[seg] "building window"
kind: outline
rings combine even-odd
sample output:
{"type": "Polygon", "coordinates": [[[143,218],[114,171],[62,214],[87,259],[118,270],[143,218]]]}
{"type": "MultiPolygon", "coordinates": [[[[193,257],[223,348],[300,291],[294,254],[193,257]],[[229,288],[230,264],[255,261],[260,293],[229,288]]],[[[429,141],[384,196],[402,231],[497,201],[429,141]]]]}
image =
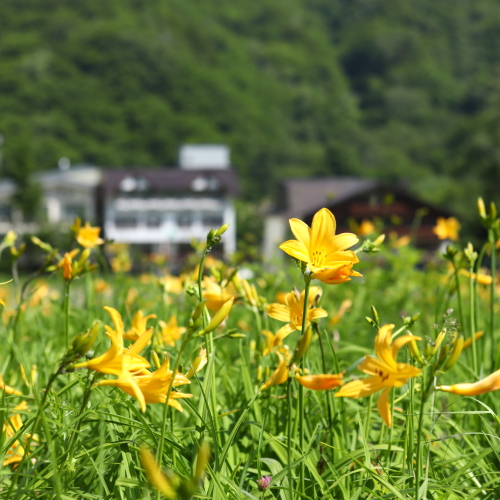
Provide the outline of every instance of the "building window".
{"type": "Polygon", "coordinates": [[[11,218],[11,209],[9,205],[0,205],[0,221],[3,222],[9,222],[11,218]]]}
{"type": "Polygon", "coordinates": [[[85,207],[81,204],[62,204],[62,219],[67,220],[73,220],[79,217],[83,219],[85,218],[85,207]]]}
{"type": "Polygon", "coordinates": [[[177,225],[180,227],[189,227],[192,225],[193,221],[193,216],[190,212],[186,212],[184,213],[180,213],[178,216],[177,221],[177,225]]]}
{"type": "Polygon", "coordinates": [[[115,224],[116,227],[121,229],[134,228],[137,226],[137,217],[133,215],[120,215],[116,217],[115,224]]]}
{"type": "Polygon", "coordinates": [[[202,216],[202,222],[204,227],[216,228],[217,229],[222,226],[223,222],[223,219],[221,215],[214,215],[206,214],[202,216]]]}
{"type": "Polygon", "coordinates": [[[160,227],[162,223],[162,219],[160,215],[158,214],[148,214],[147,217],[146,223],[147,227],[151,228],[155,228],[160,227]]]}

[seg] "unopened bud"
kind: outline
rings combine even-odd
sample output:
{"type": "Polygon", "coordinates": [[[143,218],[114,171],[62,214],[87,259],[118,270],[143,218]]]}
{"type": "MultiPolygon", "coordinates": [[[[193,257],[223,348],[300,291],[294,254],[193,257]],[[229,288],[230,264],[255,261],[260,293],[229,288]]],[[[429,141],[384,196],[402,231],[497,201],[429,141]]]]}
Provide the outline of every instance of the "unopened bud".
{"type": "Polygon", "coordinates": [[[208,443],[203,443],[198,453],[197,458],[193,479],[196,484],[200,483],[203,478],[210,456],[210,449],[208,443]]]}
{"type": "Polygon", "coordinates": [[[207,243],[213,242],[212,241],[216,235],[216,231],[215,229],[211,229],[207,235],[207,243]]]}
{"type": "Polygon", "coordinates": [[[217,312],[209,323],[200,333],[201,335],[209,333],[216,329],[226,318],[229,314],[233,305],[234,297],[225,302],[222,306],[217,312]]]}
{"type": "Polygon", "coordinates": [[[451,353],[443,367],[443,370],[446,371],[453,367],[458,360],[463,350],[464,343],[464,339],[461,334],[455,341],[452,348],[451,353]]]}
{"type": "Polygon", "coordinates": [[[215,235],[217,236],[221,236],[226,232],[230,225],[231,224],[224,224],[217,230],[215,235]]]}
{"type": "Polygon", "coordinates": [[[449,353],[450,348],[449,344],[441,347],[439,354],[437,364],[436,362],[435,370],[438,370],[445,362],[447,358],[449,353]]]}
{"type": "Polygon", "coordinates": [[[386,235],[384,234],[382,234],[376,238],[373,243],[374,245],[378,247],[379,246],[384,242],[386,235]]]}
{"type": "Polygon", "coordinates": [[[262,365],[259,365],[257,369],[257,373],[256,378],[257,382],[260,382],[262,379],[263,372],[263,368],[262,365]]]}
{"type": "Polygon", "coordinates": [[[83,356],[91,349],[100,329],[101,323],[100,321],[95,321],[93,325],[90,329],[83,333],[79,334],[72,339],[70,346],[70,350],[72,350],[76,355],[83,356]]]}
{"type": "Polygon", "coordinates": [[[207,363],[207,354],[205,349],[204,348],[200,348],[200,353],[195,359],[191,365],[191,366],[186,376],[189,380],[190,379],[194,376],[194,374],[200,371],[207,363]]]}
{"type": "Polygon", "coordinates": [[[292,359],[292,364],[299,362],[307,351],[311,342],[312,336],[312,328],[308,327],[301,337],[294,352],[294,355],[292,359]]]}
{"type": "Polygon", "coordinates": [[[498,214],[496,204],[493,202],[491,202],[490,205],[490,216],[492,220],[495,220],[497,218],[498,214]]]}
{"type": "MultiPolygon", "coordinates": [[[[472,341],[472,337],[471,337],[464,341],[463,348],[464,350],[468,348],[472,345],[473,339],[472,341]]],[[[484,332],[483,331],[479,331],[474,334],[474,341],[476,341],[480,339],[484,334],[484,332]]]]}
{"type": "Polygon", "coordinates": [[[435,342],[434,346],[431,351],[431,356],[432,356],[437,352],[441,345],[446,335],[446,328],[439,333],[439,334],[435,342]]]}
{"type": "Polygon", "coordinates": [[[78,261],[78,265],[81,266],[86,262],[89,257],[91,253],[91,252],[90,248],[85,248],[81,254],[79,259],[78,261]]]}
{"type": "Polygon", "coordinates": [[[53,247],[49,244],[42,241],[37,237],[32,235],[31,240],[36,246],[47,252],[52,252],[54,251],[53,247]]]}
{"type": "Polygon", "coordinates": [[[152,353],[152,357],[153,363],[156,369],[160,369],[161,365],[161,363],[158,354],[153,349],[152,353]]]}
{"type": "Polygon", "coordinates": [[[481,219],[486,219],[487,217],[484,201],[483,201],[482,197],[479,197],[477,201],[477,206],[479,215],[481,219]]]}
{"type": "MultiPolygon", "coordinates": [[[[420,363],[424,363],[418,347],[416,340],[412,341],[408,343],[409,350],[411,355],[414,360],[420,363]]],[[[414,335],[410,332],[409,333],[410,335],[414,335]]]]}
{"type": "Polygon", "coordinates": [[[375,307],[372,304],[371,309],[373,319],[378,326],[379,323],[379,316],[377,311],[375,307]]]}
{"type": "Polygon", "coordinates": [[[191,316],[194,321],[196,321],[201,315],[202,314],[205,307],[206,300],[204,298],[197,306],[193,312],[191,316]]]}
{"type": "Polygon", "coordinates": [[[236,333],[228,335],[230,338],[236,338],[234,339],[242,338],[246,338],[246,335],[242,333],[236,333]]]}
{"type": "Polygon", "coordinates": [[[31,369],[30,376],[31,381],[32,385],[35,385],[36,383],[38,374],[37,369],[37,365],[35,364],[33,364],[31,369]]]}

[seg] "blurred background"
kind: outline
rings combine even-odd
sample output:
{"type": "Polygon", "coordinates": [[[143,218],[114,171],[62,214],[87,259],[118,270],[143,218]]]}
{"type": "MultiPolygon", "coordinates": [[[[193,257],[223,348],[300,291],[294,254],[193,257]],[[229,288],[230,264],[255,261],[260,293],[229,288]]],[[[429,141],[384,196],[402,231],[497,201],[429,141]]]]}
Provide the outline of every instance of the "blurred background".
{"type": "MultiPolygon", "coordinates": [[[[500,10],[495,0],[458,1],[430,0],[253,0],[161,0],[3,0],[0,4],[0,137],[1,146],[0,219],[5,231],[13,225],[20,232],[52,231],[50,224],[79,215],[103,226],[107,238],[112,227],[125,230],[136,226],[169,235],[163,243],[140,241],[148,245],[170,245],[191,222],[153,213],[179,210],[187,205],[135,205],[142,215],[112,221],[106,232],[106,205],[120,198],[130,217],[131,208],[123,199],[141,199],[156,189],[153,199],[214,197],[223,203],[203,220],[203,208],[189,207],[197,231],[216,223],[231,221],[241,248],[263,248],[266,232],[277,234],[276,219],[268,221],[270,215],[289,216],[296,198],[289,179],[357,180],[350,198],[386,206],[401,199],[407,206],[397,210],[364,212],[346,208],[344,225],[361,224],[364,218],[377,213],[381,223],[406,226],[398,234],[409,234],[418,207],[432,207],[418,217],[454,216],[461,220],[463,234],[473,237],[479,233],[475,203],[478,196],[500,202],[500,10]],[[184,163],[179,152],[183,145],[216,145],[214,163],[184,163]],[[84,203],[56,207],[60,190],[75,198],[77,186],[93,186],[92,203],[88,213],[84,203]],[[176,169],[175,192],[164,172],[158,178],[153,170],[176,169]],[[123,170],[123,177],[113,178],[113,170],[123,170]]],[[[307,193],[319,203],[339,200],[347,185],[337,183],[322,191],[309,187],[307,193]]],[[[315,207],[307,206],[293,216],[309,218],[315,207]]],[[[186,241],[194,235],[185,229],[186,241]]]]}

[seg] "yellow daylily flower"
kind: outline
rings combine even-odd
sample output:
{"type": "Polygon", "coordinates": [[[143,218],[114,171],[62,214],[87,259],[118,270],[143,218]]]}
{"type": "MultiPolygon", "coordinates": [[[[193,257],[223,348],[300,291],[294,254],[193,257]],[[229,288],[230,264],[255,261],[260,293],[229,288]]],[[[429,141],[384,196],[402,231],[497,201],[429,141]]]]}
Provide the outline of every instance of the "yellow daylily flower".
{"type": "Polygon", "coordinates": [[[360,275],[352,270],[352,265],[360,261],[354,252],[347,250],[359,241],[356,235],[349,233],[335,235],[336,223],[334,215],[324,207],[315,214],[310,228],[303,222],[297,219],[290,219],[289,221],[292,232],[297,239],[287,241],[281,244],[279,248],[295,258],[307,264],[314,277],[326,283],[338,283],[347,281],[349,275],[360,275]]]}
{"type": "Polygon", "coordinates": [[[360,236],[365,236],[371,234],[372,234],[376,231],[376,227],[372,222],[367,219],[364,219],[359,226],[357,232],[360,236]]]}
{"type": "Polygon", "coordinates": [[[330,390],[337,387],[341,386],[343,383],[343,372],[339,374],[328,374],[306,375],[301,376],[299,375],[295,375],[295,380],[305,387],[312,390],[330,390]]]}
{"type": "MultiPolygon", "coordinates": [[[[486,285],[491,285],[493,279],[491,275],[489,275],[482,273],[472,273],[472,277],[475,282],[476,280],[479,284],[486,285]]],[[[460,269],[459,274],[466,277],[466,278],[470,278],[470,272],[464,269],[460,269]]]]}
{"type": "Polygon", "coordinates": [[[189,370],[186,374],[187,379],[191,379],[194,375],[194,374],[199,372],[200,370],[204,368],[208,361],[206,349],[202,347],[200,347],[200,352],[191,365],[190,369],[189,370]]]}
{"type": "Polygon", "coordinates": [[[274,334],[270,331],[266,330],[262,330],[262,334],[264,335],[265,339],[265,345],[262,352],[263,356],[265,356],[269,354],[273,351],[276,346],[281,346],[282,344],[283,343],[279,340],[275,341],[275,334],[274,334]]]}
{"type": "Polygon", "coordinates": [[[450,217],[446,219],[443,217],[438,217],[436,225],[433,229],[433,231],[437,236],[440,240],[444,240],[448,239],[453,241],[457,241],[459,237],[458,233],[461,227],[459,221],[454,217],[450,217]]]}
{"type": "Polygon", "coordinates": [[[175,314],[174,314],[167,323],[161,320],[158,323],[161,329],[161,336],[164,344],[171,346],[175,346],[175,342],[180,339],[182,335],[186,332],[186,327],[178,327],[177,318],[175,314]]]}
{"type": "MultiPolygon", "coordinates": [[[[139,375],[135,375],[125,366],[118,379],[110,380],[101,380],[95,385],[100,386],[110,385],[118,387],[128,394],[138,399],[141,406],[142,411],[146,412],[146,404],[159,403],[165,403],[173,372],[168,369],[169,361],[168,358],[157,371],[150,373],[145,370],[139,375]]],[[[183,408],[177,400],[181,398],[191,398],[192,394],[177,392],[172,390],[169,399],[168,404],[173,407],[182,412],[183,408]]],[[[190,383],[190,380],[183,374],[177,373],[172,384],[173,388],[190,383]]]]}
{"type": "MultiPolygon", "coordinates": [[[[301,292],[300,297],[297,292],[292,291],[286,295],[286,305],[274,303],[267,306],[267,314],[272,318],[284,322],[288,322],[276,334],[274,341],[275,346],[295,330],[302,330],[302,322],[304,305],[305,291],[301,292]]],[[[326,311],[320,308],[309,308],[307,314],[306,327],[309,326],[310,322],[319,319],[328,315],[326,311]]],[[[315,295],[313,288],[318,288],[311,286],[309,304],[317,298],[317,294],[315,295]]]]}
{"type": "Polygon", "coordinates": [[[459,395],[468,396],[476,396],[495,391],[500,389],[500,370],[498,370],[483,379],[474,383],[462,383],[449,386],[438,386],[437,389],[459,395]]]}
{"type": "MultiPolygon", "coordinates": [[[[3,431],[6,441],[10,440],[22,427],[23,423],[19,412],[24,411],[28,409],[28,405],[26,401],[23,401],[15,407],[14,406],[13,412],[4,422],[3,427],[3,431]]],[[[6,466],[10,464],[16,464],[22,461],[25,454],[25,445],[30,436],[28,433],[24,438],[23,445],[18,438],[6,452],[6,456],[3,462],[3,466],[6,466]]],[[[37,437],[33,435],[33,439],[36,441],[37,437]]]]}
{"type": "Polygon", "coordinates": [[[281,352],[277,351],[275,352],[279,359],[279,362],[278,366],[271,376],[262,387],[262,390],[265,390],[272,386],[279,385],[283,383],[288,379],[289,373],[289,364],[291,357],[291,355],[287,349],[284,356],[281,352]]]}
{"type": "Polygon", "coordinates": [[[146,472],[148,478],[152,485],[164,496],[168,499],[174,499],[178,496],[175,490],[158,466],[154,457],[147,447],[143,445],[140,449],[140,453],[141,463],[146,472]]]}
{"type": "Polygon", "coordinates": [[[94,248],[95,246],[103,244],[104,240],[99,237],[101,229],[100,227],[91,227],[89,222],[86,222],[85,227],[80,227],[77,233],[76,238],[77,242],[81,245],[86,248],[94,248]]]}
{"type": "Polygon", "coordinates": [[[237,295],[236,291],[233,292],[233,287],[231,286],[227,287],[221,286],[212,279],[205,276],[203,280],[204,291],[202,293],[203,297],[206,301],[206,307],[211,311],[217,311],[227,302],[232,298],[236,297],[237,295]]]}
{"type": "Polygon", "coordinates": [[[87,361],[71,365],[72,368],[85,368],[108,374],[112,374],[118,376],[122,374],[125,365],[128,371],[132,373],[143,373],[151,364],[139,354],[149,342],[153,333],[152,329],[146,330],[136,341],[133,345],[126,349],[123,344],[123,334],[124,330],[122,318],[118,311],[113,308],[105,306],[104,308],[110,315],[114,324],[114,329],[106,325],[106,335],[110,338],[112,343],[107,352],[97,357],[87,361]]]}
{"type": "Polygon", "coordinates": [[[160,283],[163,287],[165,292],[168,293],[179,294],[183,292],[183,280],[182,278],[169,275],[160,278],[160,283]]]}
{"type": "Polygon", "coordinates": [[[12,395],[22,395],[22,393],[16,389],[9,386],[5,384],[4,379],[3,381],[3,377],[0,373],[0,389],[6,392],[7,394],[12,395]]]}
{"type": "Polygon", "coordinates": [[[393,324],[381,326],[375,339],[375,352],[377,357],[366,356],[358,368],[370,377],[360,380],[356,380],[348,383],[341,388],[335,397],[347,397],[355,399],[368,396],[383,389],[384,390],[379,398],[377,405],[380,414],[388,427],[392,427],[392,420],[388,398],[391,388],[395,387],[399,388],[406,384],[409,379],[420,375],[421,370],[409,364],[397,362],[397,356],[400,349],[409,342],[422,339],[413,335],[405,335],[392,341],[393,324]]]}
{"type": "Polygon", "coordinates": [[[126,332],[124,332],[123,337],[124,339],[136,341],[146,330],[147,328],[147,322],[151,319],[157,318],[155,314],[151,314],[145,316],[142,310],[138,310],[135,314],[132,320],[132,324],[130,329],[126,332]]]}
{"type": "Polygon", "coordinates": [[[352,300],[346,299],[341,304],[338,310],[332,317],[330,320],[330,325],[334,325],[340,322],[343,317],[347,311],[351,308],[352,304],[352,300]]]}

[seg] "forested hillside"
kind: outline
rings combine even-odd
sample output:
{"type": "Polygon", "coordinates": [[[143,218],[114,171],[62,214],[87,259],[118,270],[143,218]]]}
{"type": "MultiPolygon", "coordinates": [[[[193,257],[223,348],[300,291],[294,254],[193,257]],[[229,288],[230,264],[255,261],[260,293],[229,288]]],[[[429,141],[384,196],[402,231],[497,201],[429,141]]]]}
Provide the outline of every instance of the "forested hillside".
{"type": "Polygon", "coordinates": [[[251,200],[271,194],[276,180],[289,175],[357,174],[409,179],[414,190],[431,200],[461,209],[464,196],[496,196],[500,178],[500,113],[498,109],[500,74],[500,10],[495,0],[460,1],[428,0],[254,0],[148,0],[3,0],[0,4],[0,131],[5,137],[3,175],[10,173],[19,162],[41,169],[53,168],[61,156],[68,156],[73,163],[85,162],[114,167],[175,164],[178,145],[188,142],[223,142],[231,145],[233,161],[241,173],[244,193],[251,200]]]}

